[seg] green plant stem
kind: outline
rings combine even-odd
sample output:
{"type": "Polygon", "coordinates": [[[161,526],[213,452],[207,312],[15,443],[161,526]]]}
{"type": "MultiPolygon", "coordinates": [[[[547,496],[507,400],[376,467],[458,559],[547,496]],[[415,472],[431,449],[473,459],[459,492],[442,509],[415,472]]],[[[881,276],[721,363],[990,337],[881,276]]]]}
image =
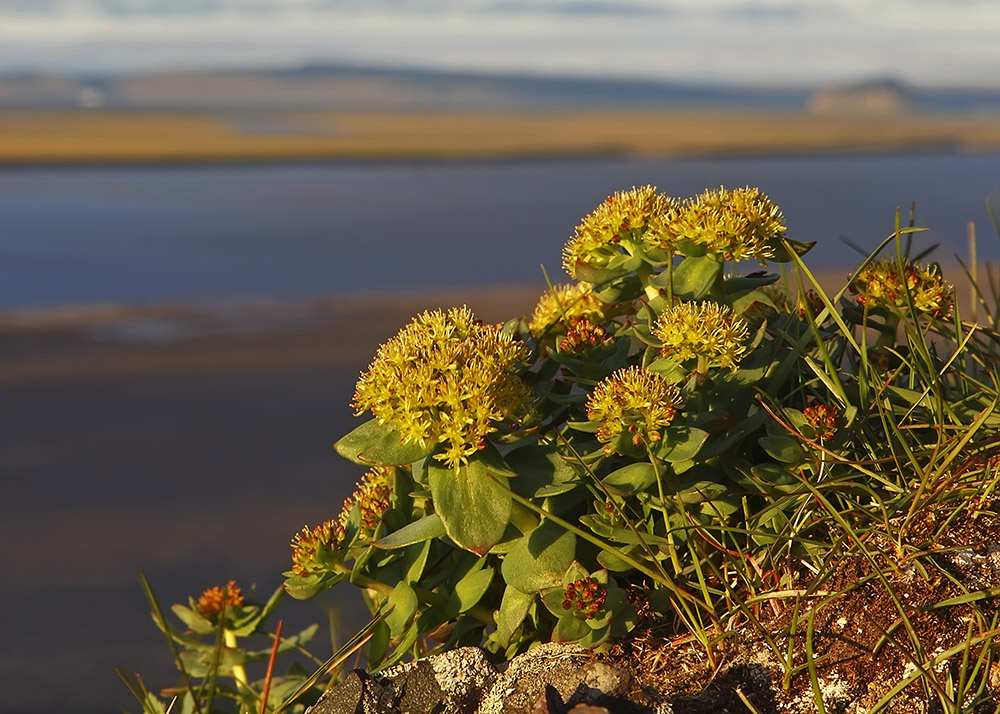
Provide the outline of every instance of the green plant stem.
{"type": "MultiPolygon", "coordinates": [[[[233,665],[232,670],[234,680],[239,684],[249,688],[249,684],[244,665],[233,665]]],[[[224,643],[227,648],[237,650],[238,646],[237,635],[232,631],[224,628],[223,633],[224,643]]]]}

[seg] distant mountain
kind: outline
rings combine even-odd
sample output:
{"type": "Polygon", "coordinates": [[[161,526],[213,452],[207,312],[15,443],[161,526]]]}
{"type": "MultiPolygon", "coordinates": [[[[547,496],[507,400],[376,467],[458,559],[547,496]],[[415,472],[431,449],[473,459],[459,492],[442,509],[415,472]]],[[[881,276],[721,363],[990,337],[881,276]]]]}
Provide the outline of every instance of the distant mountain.
{"type": "Polygon", "coordinates": [[[808,95],[807,91],[721,87],[642,80],[619,80],[452,72],[317,65],[288,70],[179,72],[100,77],[73,77],[45,75],[0,76],[0,106],[64,108],[100,105],[109,108],[135,109],[196,108],[369,109],[392,110],[451,109],[456,110],[602,108],[730,108],[763,107],[800,109],[808,95]]]}
{"type": "Polygon", "coordinates": [[[651,80],[603,79],[506,74],[443,72],[428,70],[315,65],[286,70],[177,72],[113,76],[0,75],[0,107],[43,108],[102,107],[112,109],[243,109],[420,111],[425,110],[560,110],[573,109],[744,110],[801,111],[824,102],[836,108],[871,100],[918,111],[959,113],[978,112],[1000,113],[1000,91],[915,91],[889,81],[821,91],[689,84],[651,80]]]}

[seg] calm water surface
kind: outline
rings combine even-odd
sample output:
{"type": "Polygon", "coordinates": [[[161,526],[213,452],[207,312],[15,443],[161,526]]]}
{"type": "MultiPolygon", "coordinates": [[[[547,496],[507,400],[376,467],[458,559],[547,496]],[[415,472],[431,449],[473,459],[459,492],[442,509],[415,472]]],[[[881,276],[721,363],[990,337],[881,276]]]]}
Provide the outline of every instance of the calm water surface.
{"type": "Polygon", "coordinates": [[[918,223],[933,229],[923,242],[939,241],[946,247],[937,254],[944,263],[956,250],[965,255],[967,222],[978,223],[984,258],[1000,258],[1000,243],[991,227],[983,199],[1000,185],[1000,154],[917,155],[651,160],[575,160],[472,164],[384,164],[227,167],[53,168],[0,170],[0,309],[73,303],[228,300],[272,296],[289,298],[355,292],[542,282],[540,263],[558,277],[561,247],[581,218],[613,191],[650,182],[671,195],[688,196],[716,186],[759,185],[785,211],[790,237],[818,241],[810,266],[850,268],[857,256],[839,238],[871,248],[893,230],[895,209],[916,202],[918,223]]]}

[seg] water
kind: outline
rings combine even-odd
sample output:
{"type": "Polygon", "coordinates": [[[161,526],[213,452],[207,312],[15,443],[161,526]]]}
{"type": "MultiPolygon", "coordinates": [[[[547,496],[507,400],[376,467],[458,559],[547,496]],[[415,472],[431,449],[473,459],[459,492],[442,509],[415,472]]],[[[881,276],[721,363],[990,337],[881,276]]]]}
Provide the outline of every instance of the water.
{"type": "Polygon", "coordinates": [[[841,236],[870,249],[893,230],[895,208],[917,203],[917,223],[934,229],[921,242],[941,242],[938,258],[947,263],[954,251],[966,255],[967,222],[978,223],[983,259],[1000,258],[1000,243],[991,227],[983,199],[1000,185],[1000,154],[919,154],[915,155],[649,160],[564,160],[493,163],[359,164],[202,167],[198,166],[0,169],[0,309],[114,302],[242,300],[263,297],[292,298],[358,292],[543,282],[539,263],[560,280],[560,251],[580,219],[613,191],[650,182],[671,195],[686,196],[719,186],[759,185],[785,211],[790,237],[818,241],[809,265],[820,268],[850,268],[858,256],[839,240],[841,236]]]}

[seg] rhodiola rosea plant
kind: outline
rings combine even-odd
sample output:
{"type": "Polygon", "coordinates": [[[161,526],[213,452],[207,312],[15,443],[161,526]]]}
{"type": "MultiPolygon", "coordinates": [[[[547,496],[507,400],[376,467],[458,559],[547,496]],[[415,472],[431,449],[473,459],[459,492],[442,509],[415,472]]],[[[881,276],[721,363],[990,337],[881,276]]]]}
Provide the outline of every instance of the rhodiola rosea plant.
{"type": "MultiPolygon", "coordinates": [[[[895,245],[893,258],[868,258],[832,297],[822,290],[802,261],[811,244],[789,239],[781,211],[757,188],[721,189],[680,201],[647,186],[614,194],[584,218],[564,248],[563,265],[572,281],[550,285],[530,315],[499,325],[483,325],[467,307],[421,313],[382,346],[358,382],[352,406],[366,420],[335,444],[339,454],[369,469],[339,515],[296,534],[285,590],[304,599],[347,580],[362,589],[372,610],[382,615],[370,644],[369,665],[376,668],[438,648],[475,644],[507,658],[548,639],[600,647],[633,629],[641,616],[657,618],[700,644],[710,662],[725,645],[727,633],[749,622],[765,633],[761,603],[777,618],[786,600],[808,597],[831,576],[830,565],[845,548],[865,553],[892,528],[896,556],[909,554],[906,529],[919,509],[956,508],[943,494],[966,494],[989,460],[976,441],[983,430],[997,427],[996,333],[963,323],[939,268],[909,259],[909,229],[898,229],[882,246],[895,245]],[[762,269],[739,274],[749,260],[762,269]]],[[[798,669],[790,650],[772,642],[776,656],[786,656],[788,677],[798,669]]]]}

